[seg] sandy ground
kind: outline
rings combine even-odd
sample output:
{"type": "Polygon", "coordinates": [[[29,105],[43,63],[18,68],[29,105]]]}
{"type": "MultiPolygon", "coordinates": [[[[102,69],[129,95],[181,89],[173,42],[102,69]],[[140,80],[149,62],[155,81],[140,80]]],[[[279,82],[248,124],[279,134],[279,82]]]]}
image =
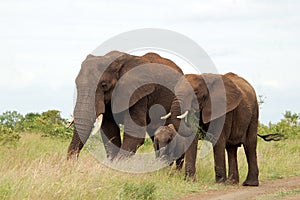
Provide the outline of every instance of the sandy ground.
{"type": "Polygon", "coordinates": [[[186,200],[196,200],[200,199],[211,200],[227,200],[244,199],[242,200],[249,199],[256,199],[260,200],[269,199],[279,199],[296,200],[300,200],[300,193],[295,194],[295,190],[300,190],[300,176],[296,176],[298,177],[293,177],[280,179],[276,180],[261,182],[259,187],[250,187],[236,186],[236,188],[225,189],[219,190],[214,190],[198,193],[197,193],[180,198],[179,200],[185,199],[186,200]],[[279,193],[282,193],[282,196],[279,196],[279,193]],[[294,191],[294,195],[293,192],[291,192],[294,191]]]}

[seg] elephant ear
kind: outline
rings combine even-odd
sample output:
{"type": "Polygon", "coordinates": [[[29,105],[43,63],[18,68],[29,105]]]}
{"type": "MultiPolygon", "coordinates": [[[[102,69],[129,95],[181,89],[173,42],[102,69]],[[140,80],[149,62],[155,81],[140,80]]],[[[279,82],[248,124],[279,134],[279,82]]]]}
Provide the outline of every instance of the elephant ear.
{"type": "Polygon", "coordinates": [[[123,111],[138,103],[138,101],[150,94],[153,93],[156,88],[156,85],[161,85],[167,88],[173,88],[174,83],[183,75],[171,67],[167,66],[163,63],[159,62],[151,62],[143,57],[133,56],[128,54],[118,58],[119,62],[119,72],[119,77],[115,88],[113,92],[112,101],[112,109],[114,113],[118,113],[123,111]]]}
{"type": "Polygon", "coordinates": [[[113,113],[119,113],[128,109],[134,105],[140,100],[150,94],[154,92],[155,88],[155,85],[152,80],[151,74],[155,74],[153,73],[153,66],[151,70],[151,65],[147,66],[149,64],[142,59],[136,57],[132,57],[128,62],[124,60],[119,72],[119,79],[113,92],[112,99],[112,109],[113,113]],[[142,68],[145,70],[140,70],[139,66],[146,66],[142,68]]]}
{"type": "Polygon", "coordinates": [[[206,104],[203,108],[202,113],[203,122],[206,123],[218,118],[235,109],[240,103],[242,99],[242,94],[239,88],[235,85],[233,81],[225,76],[221,75],[211,74],[202,75],[202,76],[207,86],[209,93],[206,104]]]}

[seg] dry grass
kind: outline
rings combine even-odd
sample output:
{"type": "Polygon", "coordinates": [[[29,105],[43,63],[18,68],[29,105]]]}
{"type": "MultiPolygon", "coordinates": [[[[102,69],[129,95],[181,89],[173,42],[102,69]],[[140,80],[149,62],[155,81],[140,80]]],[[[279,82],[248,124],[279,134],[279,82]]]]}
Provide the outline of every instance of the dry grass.
{"type": "MultiPolygon", "coordinates": [[[[161,199],[174,198],[189,193],[218,188],[229,187],[229,186],[218,185],[214,184],[213,161],[211,152],[206,158],[197,160],[197,175],[198,181],[194,183],[183,181],[184,172],[177,173],[169,167],[149,173],[143,174],[135,174],[120,172],[106,167],[101,164],[90,154],[86,151],[83,151],[78,162],[70,162],[66,161],[66,153],[68,142],[63,142],[55,139],[47,138],[42,138],[38,135],[34,134],[22,134],[22,138],[17,146],[13,148],[0,147],[0,199],[132,199],[161,199]]],[[[300,175],[300,147],[299,140],[286,140],[286,141],[267,143],[260,141],[258,146],[259,150],[258,152],[260,171],[260,180],[266,180],[289,176],[300,175]]],[[[245,178],[247,167],[244,154],[242,148],[239,151],[239,163],[241,182],[245,178]]]]}

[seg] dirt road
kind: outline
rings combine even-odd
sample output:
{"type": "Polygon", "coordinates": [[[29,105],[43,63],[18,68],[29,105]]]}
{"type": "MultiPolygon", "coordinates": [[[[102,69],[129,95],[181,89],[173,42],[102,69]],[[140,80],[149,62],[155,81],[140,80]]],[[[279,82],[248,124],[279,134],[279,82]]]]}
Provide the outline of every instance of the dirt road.
{"type": "Polygon", "coordinates": [[[300,200],[300,176],[296,177],[285,178],[271,181],[261,182],[259,187],[248,187],[238,186],[235,188],[226,189],[218,190],[213,190],[205,192],[195,194],[191,195],[181,198],[187,200],[197,200],[201,199],[210,200],[227,200],[244,199],[242,200],[251,199],[256,199],[260,200],[269,199],[277,199],[300,200]]]}

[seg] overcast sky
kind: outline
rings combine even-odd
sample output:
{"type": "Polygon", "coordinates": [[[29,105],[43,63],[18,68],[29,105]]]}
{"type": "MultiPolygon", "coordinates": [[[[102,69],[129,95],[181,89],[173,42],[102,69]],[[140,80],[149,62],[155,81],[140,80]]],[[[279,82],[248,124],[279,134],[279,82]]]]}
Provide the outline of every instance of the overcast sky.
{"type": "MultiPolygon", "coordinates": [[[[199,44],[208,54],[212,59],[220,73],[234,72],[246,78],[255,88],[258,94],[267,97],[260,113],[260,120],[264,123],[279,121],[286,110],[300,113],[300,81],[299,77],[300,51],[300,2],[296,0],[215,0],[205,1],[193,0],[185,1],[173,0],[155,1],[120,0],[114,1],[70,0],[34,1],[0,0],[0,7],[0,100],[0,113],[9,110],[16,110],[24,114],[31,112],[41,112],[50,109],[59,109],[64,117],[68,117],[72,114],[73,106],[74,80],[86,55],[90,53],[99,45],[108,39],[123,32],[141,28],[161,28],[171,30],[185,35],[199,44]]],[[[182,65],[183,71],[188,70],[182,65]]]]}

